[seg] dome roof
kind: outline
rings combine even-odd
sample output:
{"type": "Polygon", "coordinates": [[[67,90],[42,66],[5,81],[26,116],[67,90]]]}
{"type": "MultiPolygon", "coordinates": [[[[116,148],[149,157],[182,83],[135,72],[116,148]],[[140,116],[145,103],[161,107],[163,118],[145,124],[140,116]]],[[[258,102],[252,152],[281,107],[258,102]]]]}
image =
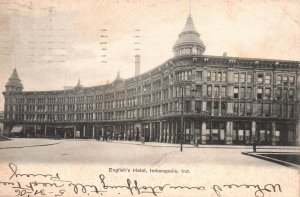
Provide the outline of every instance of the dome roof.
{"type": "Polygon", "coordinates": [[[16,88],[23,89],[23,86],[19,77],[16,69],[15,68],[11,76],[5,86],[7,88],[11,87],[16,88]]]}
{"type": "Polygon", "coordinates": [[[178,38],[173,47],[173,52],[176,54],[177,51],[182,48],[190,48],[196,47],[202,55],[206,48],[203,42],[200,38],[200,34],[197,31],[193,23],[193,21],[191,15],[188,16],[188,17],[185,25],[182,32],[179,34],[178,38]]]}

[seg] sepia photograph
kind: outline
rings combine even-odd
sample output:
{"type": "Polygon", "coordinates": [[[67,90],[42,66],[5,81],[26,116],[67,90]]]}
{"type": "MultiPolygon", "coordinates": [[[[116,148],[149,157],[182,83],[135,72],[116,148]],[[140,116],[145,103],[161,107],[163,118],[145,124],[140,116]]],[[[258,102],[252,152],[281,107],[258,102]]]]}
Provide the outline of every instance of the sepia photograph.
{"type": "Polygon", "coordinates": [[[0,197],[74,197],[119,196],[174,197],[300,197],[300,1],[294,0],[158,0],[11,0],[0,0],[0,143],[0,197]]]}

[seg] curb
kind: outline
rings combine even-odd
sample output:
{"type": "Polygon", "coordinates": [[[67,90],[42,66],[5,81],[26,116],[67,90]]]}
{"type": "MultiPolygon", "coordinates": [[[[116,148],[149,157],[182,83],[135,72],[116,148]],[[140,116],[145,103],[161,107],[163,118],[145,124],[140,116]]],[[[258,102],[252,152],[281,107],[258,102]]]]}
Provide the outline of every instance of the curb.
{"type": "Polygon", "coordinates": [[[42,146],[40,147],[45,146],[49,146],[59,144],[62,142],[58,142],[56,143],[44,144],[36,145],[22,146],[8,147],[0,147],[0,151],[2,149],[11,149],[24,148],[37,147],[42,146]]]}
{"type": "MultiPolygon", "coordinates": [[[[268,157],[260,155],[259,154],[259,153],[247,152],[242,152],[241,154],[249,156],[260,159],[275,163],[281,165],[295,169],[299,170],[300,168],[300,166],[299,165],[284,161],[268,157]]],[[[263,152],[259,152],[261,153],[265,153],[263,152]]]]}

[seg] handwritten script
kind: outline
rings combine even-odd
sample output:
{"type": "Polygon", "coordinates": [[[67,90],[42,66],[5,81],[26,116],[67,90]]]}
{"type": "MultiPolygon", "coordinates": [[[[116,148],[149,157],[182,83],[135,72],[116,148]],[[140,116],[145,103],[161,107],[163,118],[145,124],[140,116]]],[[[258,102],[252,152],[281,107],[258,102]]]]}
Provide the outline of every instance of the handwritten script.
{"type": "Polygon", "coordinates": [[[101,173],[97,175],[97,182],[92,184],[80,183],[62,179],[59,173],[51,174],[44,174],[40,173],[32,174],[20,172],[17,165],[13,163],[9,163],[8,166],[10,174],[10,177],[0,177],[0,191],[11,191],[10,196],[24,196],[28,197],[35,196],[76,196],[74,195],[83,196],[117,196],[121,194],[135,196],[146,194],[154,196],[158,196],[163,193],[167,194],[169,192],[181,190],[186,190],[185,192],[191,191],[192,193],[199,192],[199,196],[214,196],[221,197],[226,192],[235,193],[235,197],[240,192],[247,192],[256,197],[263,197],[269,193],[278,193],[282,192],[282,188],[280,184],[272,184],[270,183],[262,185],[256,184],[238,184],[232,183],[228,184],[200,185],[177,185],[173,183],[163,183],[160,185],[146,185],[142,184],[137,180],[133,180],[129,178],[125,178],[123,184],[115,183],[116,181],[108,182],[109,177],[107,177],[101,173]]]}

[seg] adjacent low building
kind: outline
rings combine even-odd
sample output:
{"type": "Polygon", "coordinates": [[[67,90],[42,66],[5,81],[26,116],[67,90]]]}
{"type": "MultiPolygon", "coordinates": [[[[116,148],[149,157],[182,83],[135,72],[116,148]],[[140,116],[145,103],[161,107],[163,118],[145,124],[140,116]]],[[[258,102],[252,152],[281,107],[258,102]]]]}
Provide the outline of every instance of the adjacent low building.
{"type": "Polygon", "coordinates": [[[23,86],[15,68],[6,85],[6,90],[3,94],[5,98],[4,129],[11,134],[30,137],[46,137],[58,135],[62,138],[108,138],[118,140],[139,140],[142,136],[147,141],[178,143],[182,140],[185,143],[218,144],[251,144],[254,137],[262,144],[269,145],[299,145],[300,119],[299,115],[300,107],[300,63],[295,61],[245,58],[222,56],[209,56],[203,54],[206,48],[194,26],[191,16],[189,16],[183,30],[179,35],[178,39],[173,47],[174,56],[160,65],[145,73],[139,74],[140,58],[137,54],[135,63],[136,71],[136,76],[128,79],[122,79],[119,73],[113,83],[91,87],[82,87],[80,81],[75,88],[53,91],[23,91],[23,86]]]}

